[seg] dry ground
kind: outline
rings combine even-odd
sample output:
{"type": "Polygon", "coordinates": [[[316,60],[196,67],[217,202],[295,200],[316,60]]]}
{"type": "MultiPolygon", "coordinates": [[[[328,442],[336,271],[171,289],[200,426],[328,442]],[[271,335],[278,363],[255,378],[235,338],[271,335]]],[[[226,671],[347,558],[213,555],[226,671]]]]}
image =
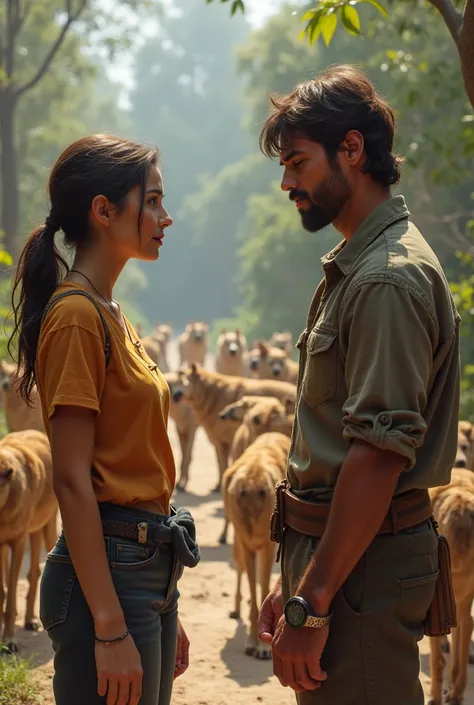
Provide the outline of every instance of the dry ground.
{"type": "MultiPolygon", "coordinates": [[[[191,466],[189,492],[175,496],[176,503],[188,507],[195,516],[202,553],[201,563],[194,570],[186,570],[180,585],[180,612],[191,642],[191,665],[186,674],[176,681],[172,705],[247,705],[258,702],[274,705],[288,705],[295,702],[292,692],[281,687],[273,676],[271,663],[256,661],[244,655],[245,633],[244,623],[232,620],[227,616],[233,605],[235,575],[233,570],[230,546],[219,547],[217,538],[221,530],[223,513],[220,497],[210,493],[211,487],[215,485],[217,470],[214,452],[203,431],[199,429],[196,438],[193,462],[191,466]]],[[[22,614],[18,618],[19,641],[22,656],[33,655],[36,663],[35,673],[41,684],[45,705],[54,705],[51,689],[52,667],[52,653],[47,635],[43,632],[33,634],[21,630],[22,614]]],[[[422,685],[429,688],[429,644],[426,638],[421,644],[422,685]]],[[[474,666],[469,666],[470,677],[464,705],[474,705],[474,666]]],[[[20,586],[19,609],[24,610],[26,564],[20,586]]],[[[179,461],[177,437],[171,428],[172,440],[179,461]]],[[[244,596],[248,598],[246,586],[244,596]]]]}

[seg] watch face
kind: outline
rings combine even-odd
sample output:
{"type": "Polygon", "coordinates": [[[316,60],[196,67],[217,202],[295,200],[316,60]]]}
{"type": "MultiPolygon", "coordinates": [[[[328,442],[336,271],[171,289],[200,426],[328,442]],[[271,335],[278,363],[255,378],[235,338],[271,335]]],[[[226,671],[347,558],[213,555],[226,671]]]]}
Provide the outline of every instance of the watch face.
{"type": "Polygon", "coordinates": [[[298,598],[290,598],[287,603],[285,607],[285,616],[286,620],[290,626],[296,627],[300,627],[304,625],[306,621],[307,617],[307,611],[304,602],[298,598]]]}

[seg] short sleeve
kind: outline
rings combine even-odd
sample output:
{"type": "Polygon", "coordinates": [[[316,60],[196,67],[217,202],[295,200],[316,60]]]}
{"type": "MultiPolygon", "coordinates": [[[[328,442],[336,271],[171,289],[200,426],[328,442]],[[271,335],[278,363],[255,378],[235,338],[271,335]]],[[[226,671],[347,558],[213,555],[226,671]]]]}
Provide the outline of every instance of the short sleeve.
{"type": "Polygon", "coordinates": [[[423,443],[426,427],[423,415],[426,406],[437,334],[436,324],[421,296],[389,283],[371,283],[362,286],[354,292],[344,307],[341,319],[342,333],[346,348],[345,376],[348,395],[343,408],[343,436],[350,441],[358,438],[379,448],[394,451],[407,459],[405,470],[410,470],[415,465],[416,451],[423,443]]]}
{"type": "Polygon", "coordinates": [[[58,405],[76,406],[88,408],[100,412],[100,402],[105,383],[106,367],[104,343],[100,336],[78,325],[70,325],[51,331],[44,337],[38,350],[36,369],[37,380],[44,407],[50,419],[58,405]]]}

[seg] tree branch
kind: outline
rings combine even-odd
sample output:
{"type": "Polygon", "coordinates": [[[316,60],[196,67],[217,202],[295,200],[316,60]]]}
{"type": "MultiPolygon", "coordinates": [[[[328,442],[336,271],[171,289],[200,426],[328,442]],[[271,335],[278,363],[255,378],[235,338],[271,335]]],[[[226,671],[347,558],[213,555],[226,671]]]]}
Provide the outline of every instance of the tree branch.
{"type": "Polygon", "coordinates": [[[52,45],[34,77],[28,82],[17,88],[16,92],[18,96],[22,95],[33,88],[43,77],[48,70],[53,59],[61,46],[70,27],[79,17],[84,10],[87,4],[87,0],[81,0],[78,8],[74,13],[72,10],[72,0],[65,0],[65,4],[67,15],[67,19],[54,43],[52,45]]]}
{"type": "Polygon", "coordinates": [[[457,46],[463,23],[463,16],[453,5],[450,0],[428,0],[429,3],[439,11],[457,46]]]}

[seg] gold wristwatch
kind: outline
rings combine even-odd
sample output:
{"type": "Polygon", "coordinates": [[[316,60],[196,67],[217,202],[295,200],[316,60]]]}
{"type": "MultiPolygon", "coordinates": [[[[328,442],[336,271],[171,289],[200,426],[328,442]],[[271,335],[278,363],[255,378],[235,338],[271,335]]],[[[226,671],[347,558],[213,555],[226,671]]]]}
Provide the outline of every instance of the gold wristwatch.
{"type": "Polygon", "coordinates": [[[285,605],[284,612],[286,623],[295,628],[307,627],[318,628],[328,627],[330,623],[332,615],[320,616],[313,615],[308,604],[304,598],[297,596],[289,598],[285,605]]]}

